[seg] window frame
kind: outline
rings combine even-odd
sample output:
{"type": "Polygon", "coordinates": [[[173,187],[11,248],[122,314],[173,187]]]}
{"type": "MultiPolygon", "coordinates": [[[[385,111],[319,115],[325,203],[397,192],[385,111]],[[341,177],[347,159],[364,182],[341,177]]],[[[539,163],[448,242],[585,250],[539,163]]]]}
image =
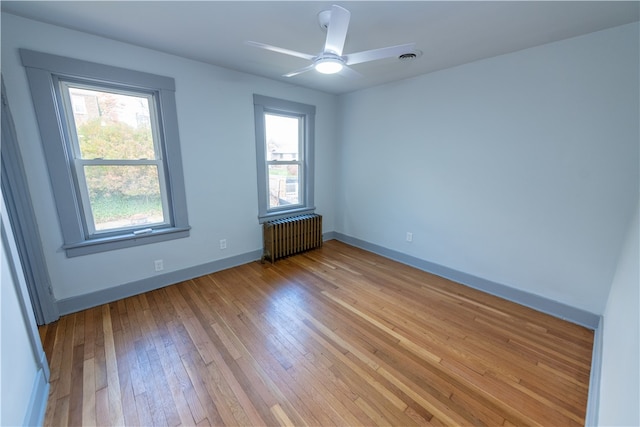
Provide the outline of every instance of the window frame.
{"type": "Polygon", "coordinates": [[[257,180],[258,186],[258,218],[260,223],[271,220],[299,214],[313,213],[315,209],[314,202],[314,157],[315,135],[315,106],[261,95],[254,94],[254,110],[256,145],[257,180]],[[294,162],[284,161],[276,162],[280,164],[294,163],[300,165],[299,180],[299,203],[292,206],[281,206],[274,208],[269,208],[269,165],[275,162],[267,160],[266,141],[265,114],[270,114],[298,118],[302,121],[301,140],[299,146],[298,161],[294,162]]]}
{"type": "Polygon", "coordinates": [[[121,234],[127,230],[139,229],[147,227],[163,228],[171,225],[171,219],[166,182],[166,170],[162,154],[162,142],[158,128],[159,123],[156,98],[155,94],[147,91],[134,91],[108,85],[89,84],[85,81],[80,81],[63,78],[56,78],[56,87],[59,91],[59,96],[64,109],[64,118],[69,130],[69,137],[67,141],[70,164],[73,170],[75,178],[76,192],[80,197],[83,210],[83,224],[86,236],[91,240],[101,236],[116,235],[121,234]],[[72,100],[71,88],[77,88],[108,92],[147,99],[149,111],[151,118],[151,130],[153,139],[154,159],[89,159],[82,156],[77,126],[75,119],[75,109],[72,100]],[[93,218],[93,207],[90,202],[89,189],[87,183],[85,166],[156,166],[158,173],[159,187],[161,194],[163,214],[167,217],[164,222],[133,227],[114,228],[103,231],[95,230],[95,218],[93,218]]]}
{"type": "Polygon", "coordinates": [[[173,78],[44,53],[20,48],[20,55],[26,71],[33,101],[64,243],[62,247],[68,257],[90,254],[180,238],[188,237],[190,228],[188,220],[175,97],[175,83],[173,78]],[[154,107],[157,118],[158,142],[164,167],[165,179],[161,186],[166,189],[169,223],[156,226],[148,224],[113,232],[89,234],[81,195],[74,176],[75,170],[71,138],[72,132],[64,110],[65,102],[61,92],[60,80],[91,85],[105,89],[109,88],[143,94],[151,94],[155,101],[154,107]]]}
{"type": "Polygon", "coordinates": [[[265,121],[265,139],[264,143],[265,153],[265,162],[267,185],[266,191],[269,195],[270,175],[270,166],[284,166],[295,165],[298,169],[298,203],[290,205],[284,205],[276,207],[269,207],[270,197],[266,198],[267,208],[269,212],[289,211],[306,207],[305,204],[304,194],[306,190],[304,186],[305,180],[304,172],[305,168],[305,157],[306,151],[304,145],[305,137],[306,121],[304,115],[300,114],[290,114],[276,113],[272,111],[264,111],[263,118],[268,115],[273,116],[295,119],[298,125],[298,143],[296,156],[296,160],[268,159],[269,155],[266,148],[267,144],[266,125],[266,118],[265,121]]]}

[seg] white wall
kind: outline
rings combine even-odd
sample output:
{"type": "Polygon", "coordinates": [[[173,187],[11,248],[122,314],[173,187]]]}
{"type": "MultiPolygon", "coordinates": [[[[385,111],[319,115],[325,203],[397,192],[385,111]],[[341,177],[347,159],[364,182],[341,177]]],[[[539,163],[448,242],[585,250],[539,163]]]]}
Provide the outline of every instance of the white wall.
{"type": "Polygon", "coordinates": [[[598,424],[602,426],[640,426],[640,365],[640,250],[639,207],[634,220],[628,232],[625,244],[620,257],[603,317],[603,346],[601,372],[599,416],[598,424]]]}
{"type": "Polygon", "coordinates": [[[639,113],[638,23],[492,58],[342,96],[341,192],[336,223],[338,232],[484,279],[496,282],[597,314],[603,313],[618,254],[638,199],[639,113]],[[406,231],[413,233],[413,243],[405,242],[406,231]]]}
{"type": "Polygon", "coordinates": [[[318,213],[323,214],[324,231],[334,230],[334,220],[336,179],[333,170],[337,142],[336,119],[338,105],[336,96],[252,76],[130,45],[29,20],[2,13],[2,69],[25,165],[55,296],[59,300],[148,278],[155,275],[153,260],[163,259],[166,273],[261,249],[262,237],[258,219],[253,98],[254,93],[316,105],[316,183],[315,200],[318,213]],[[62,238],[52,196],[36,120],[24,69],[20,63],[18,48],[24,48],[174,77],[177,89],[176,95],[189,218],[192,229],[189,238],[68,259],[61,249],[62,238]],[[227,239],[228,249],[219,250],[219,239],[227,239]]]}
{"type": "Polygon", "coordinates": [[[0,425],[7,426],[17,426],[23,423],[31,396],[31,387],[34,382],[38,369],[31,347],[27,330],[20,309],[18,296],[15,291],[15,283],[11,275],[9,261],[3,244],[2,248],[1,293],[1,329],[0,360],[1,380],[0,401],[1,405],[0,416],[0,425]]]}
{"type": "MultiPolygon", "coordinates": [[[[23,313],[21,307],[22,295],[26,295],[26,286],[20,278],[22,273],[20,265],[13,262],[18,259],[16,247],[5,246],[5,238],[1,238],[0,243],[1,271],[0,276],[0,426],[15,426],[22,425],[27,420],[33,419],[31,412],[37,405],[37,410],[43,414],[41,402],[34,402],[34,398],[38,393],[37,387],[39,377],[42,373],[39,359],[35,356],[43,352],[41,345],[34,349],[34,343],[30,338],[30,333],[37,335],[35,328],[35,321],[31,312],[23,313]],[[21,295],[17,294],[20,289],[21,295]]],[[[2,232],[6,235],[7,243],[14,245],[12,232],[5,212],[4,201],[0,191],[0,196],[2,232]]],[[[46,401],[46,395],[42,396],[46,401]]]]}

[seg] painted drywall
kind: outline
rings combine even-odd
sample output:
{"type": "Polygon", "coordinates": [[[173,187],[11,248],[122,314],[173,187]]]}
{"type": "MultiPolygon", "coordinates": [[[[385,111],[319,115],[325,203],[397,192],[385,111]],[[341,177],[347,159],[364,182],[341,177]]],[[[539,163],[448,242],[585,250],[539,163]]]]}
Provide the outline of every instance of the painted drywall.
{"type": "Polygon", "coordinates": [[[8,259],[3,244],[2,248],[1,293],[1,351],[1,386],[0,397],[2,404],[0,419],[0,425],[7,426],[23,424],[31,396],[32,388],[38,370],[38,366],[33,356],[26,326],[22,319],[18,297],[15,291],[15,283],[11,275],[8,259]]]}
{"type": "Polygon", "coordinates": [[[35,208],[55,297],[60,300],[155,277],[154,260],[164,259],[164,273],[186,269],[258,250],[262,247],[262,236],[258,218],[253,99],[254,93],[316,105],[316,126],[315,201],[318,213],[323,214],[325,231],[333,230],[337,181],[333,170],[337,146],[336,116],[338,103],[336,96],[273,81],[50,25],[2,13],[2,68],[35,208]],[[24,69],[21,65],[18,52],[19,47],[168,76],[175,79],[177,108],[191,237],[183,239],[67,259],[61,248],[62,239],[54,205],[33,107],[24,69]],[[227,250],[219,249],[219,239],[227,239],[227,250]]]}
{"type": "Polygon", "coordinates": [[[638,199],[639,115],[638,23],[636,23],[480,61],[414,78],[341,96],[340,196],[336,232],[481,278],[557,301],[598,315],[602,315],[621,246],[638,199]],[[413,242],[406,242],[406,232],[412,232],[413,242]]]}
{"type": "MultiPolygon", "coordinates": [[[[16,290],[21,288],[19,281],[14,273],[21,272],[19,265],[14,265],[12,260],[17,256],[17,252],[11,256],[11,247],[5,247],[5,240],[3,237],[0,241],[0,256],[1,260],[0,281],[1,290],[0,299],[0,426],[17,426],[32,418],[29,413],[33,406],[32,402],[34,390],[40,370],[39,362],[34,355],[42,349],[34,349],[29,335],[33,322],[27,322],[21,308],[21,297],[16,290]]],[[[13,239],[4,208],[4,202],[0,192],[0,203],[2,207],[2,231],[8,239],[13,239]]],[[[34,317],[30,312],[25,315],[34,317]]]]}
{"type": "Polygon", "coordinates": [[[599,415],[598,426],[640,426],[640,409],[637,404],[640,400],[640,266],[640,248],[639,208],[628,232],[626,241],[620,257],[603,317],[603,347],[601,371],[599,415]]]}

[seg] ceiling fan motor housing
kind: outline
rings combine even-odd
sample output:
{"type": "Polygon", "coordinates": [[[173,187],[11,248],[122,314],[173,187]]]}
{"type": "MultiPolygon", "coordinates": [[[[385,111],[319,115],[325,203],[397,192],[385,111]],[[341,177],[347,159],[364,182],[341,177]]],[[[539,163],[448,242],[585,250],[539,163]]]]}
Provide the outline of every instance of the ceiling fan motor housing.
{"type": "Polygon", "coordinates": [[[331,10],[325,10],[318,13],[318,21],[320,26],[323,30],[327,30],[329,25],[331,14],[331,10]]]}
{"type": "Polygon", "coordinates": [[[330,52],[324,52],[317,57],[314,61],[314,68],[319,72],[325,74],[333,74],[338,72],[342,70],[344,66],[344,59],[341,57],[330,52]]]}

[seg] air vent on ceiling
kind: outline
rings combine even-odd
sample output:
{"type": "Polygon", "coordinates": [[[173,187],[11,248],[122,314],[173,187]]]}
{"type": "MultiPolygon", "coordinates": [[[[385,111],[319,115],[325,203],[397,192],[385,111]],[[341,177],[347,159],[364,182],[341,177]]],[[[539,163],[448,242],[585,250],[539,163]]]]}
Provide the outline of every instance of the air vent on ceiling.
{"type": "Polygon", "coordinates": [[[404,53],[398,56],[399,61],[411,61],[416,59],[422,55],[422,52],[418,50],[414,50],[414,51],[404,53]]]}

